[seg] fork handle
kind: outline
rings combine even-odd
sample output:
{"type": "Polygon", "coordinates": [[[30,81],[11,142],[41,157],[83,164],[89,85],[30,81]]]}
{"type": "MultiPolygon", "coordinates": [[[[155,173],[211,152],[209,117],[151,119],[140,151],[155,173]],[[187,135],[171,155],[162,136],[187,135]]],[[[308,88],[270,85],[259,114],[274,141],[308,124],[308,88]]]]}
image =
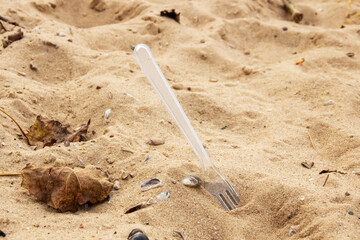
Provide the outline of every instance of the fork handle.
{"type": "Polygon", "coordinates": [[[175,120],[178,126],[184,135],[190,145],[199,159],[204,174],[205,171],[205,164],[214,167],[202,144],[195,132],[189,120],[183,110],[175,95],[171,89],[167,81],[156,62],[152,55],[150,50],[147,45],[143,44],[138,44],[134,50],[134,54],[136,58],[139,65],[158,94],[162,100],[167,109],[175,120]]]}

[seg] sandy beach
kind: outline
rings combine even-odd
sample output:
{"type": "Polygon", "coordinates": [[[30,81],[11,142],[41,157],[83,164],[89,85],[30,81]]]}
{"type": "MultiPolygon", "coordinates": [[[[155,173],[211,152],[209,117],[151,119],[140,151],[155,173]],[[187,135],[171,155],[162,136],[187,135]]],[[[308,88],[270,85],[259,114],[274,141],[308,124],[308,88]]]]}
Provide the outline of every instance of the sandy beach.
{"type": "MultiPolygon", "coordinates": [[[[292,22],[281,0],[256,1],[236,0],[225,1],[215,0],[133,0],[129,1],[111,0],[0,0],[0,16],[9,21],[0,20],[0,97],[0,107],[15,119],[24,130],[28,131],[38,115],[68,125],[71,131],[91,120],[86,141],[34,149],[26,141],[13,121],[0,112],[0,173],[19,173],[25,166],[85,168],[101,170],[111,182],[119,181],[119,189],[111,191],[109,198],[99,204],[81,206],[77,212],[60,212],[39,201],[21,186],[21,176],[0,176],[0,229],[9,239],[126,239],[132,229],[139,228],[152,240],[181,239],[174,231],[178,231],[188,240],[297,239],[360,239],[360,25],[345,23],[348,0],[292,1],[303,14],[301,23],[292,22]],[[203,188],[188,188],[180,182],[188,175],[202,176],[199,161],[169,113],[137,64],[132,48],[140,43],[147,44],[215,165],[234,186],[241,200],[240,206],[227,213],[215,198],[203,188]],[[163,186],[144,192],[140,191],[140,184],[152,178],[160,179],[163,186]],[[158,203],[128,214],[123,213],[130,206],[151,199],[158,203]],[[160,15],[161,10],[173,10],[180,14],[180,23],[160,15]],[[170,198],[157,201],[156,195],[169,191],[170,198]],[[23,33],[21,39],[12,41],[10,36],[19,31],[23,33]],[[165,142],[157,146],[149,144],[150,138],[165,142]],[[111,112],[106,123],[103,116],[109,108],[111,112]]],[[[360,1],[353,0],[350,14],[360,10],[360,1]]]]}

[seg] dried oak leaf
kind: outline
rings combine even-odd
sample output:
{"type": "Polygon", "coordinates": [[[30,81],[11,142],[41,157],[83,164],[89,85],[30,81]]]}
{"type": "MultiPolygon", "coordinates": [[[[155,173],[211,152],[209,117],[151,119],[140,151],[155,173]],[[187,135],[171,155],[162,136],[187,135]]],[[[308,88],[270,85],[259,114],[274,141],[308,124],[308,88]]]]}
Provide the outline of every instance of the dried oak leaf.
{"type": "Polygon", "coordinates": [[[33,168],[29,165],[22,170],[22,181],[21,186],[29,190],[29,192],[35,196],[37,200],[47,203],[47,205],[57,209],[62,212],[70,211],[75,212],[79,206],[89,202],[93,204],[104,201],[112,190],[113,184],[104,177],[99,170],[95,171],[89,171],[85,169],[74,170],[67,167],[33,168]]]}
{"type": "Polygon", "coordinates": [[[90,119],[87,124],[81,126],[72,134],[68,131],[67,126],[63,126],[59,121],[49,120],[38,115],[33,125],[31,126],[29,131],[26,136],[30,145],[38,146],[44,144],[41,147],[50,146],[54,145],[56,143],[63,142],[67,143],[72,142],[85,141],[86,139],[85,135],[86,135],[90,123],[90,119]]]}

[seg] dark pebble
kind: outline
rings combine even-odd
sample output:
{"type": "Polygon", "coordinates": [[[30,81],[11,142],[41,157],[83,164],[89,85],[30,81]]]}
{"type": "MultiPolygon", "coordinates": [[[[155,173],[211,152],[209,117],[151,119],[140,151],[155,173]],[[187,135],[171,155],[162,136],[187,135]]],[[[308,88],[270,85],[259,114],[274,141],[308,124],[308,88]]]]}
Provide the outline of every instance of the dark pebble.
{"type": "Polygon", "coordinates": [[[6,235],[1,229],[0,231],[0,236],[2,237],[6,237],[6,235]]]}
{"type": "Polygon", "coordinates": [[[142,230],[138,229],[133,229],[130,233],[128,237],[128,240],[149,240],[149,238],[144,234],[142,230]]]}
{"type": "Polygon", "coordinates": [[[352,52],[348,52],[346,55],[351,58],[352,58],[356,55],[352,52]]]}
{"type": "Polygon", "coordinates": [[[283,27],[282,29],[283,31],[287,31],[289,29],[287,27],[283,27]]]}
{"type": "Polygon", "coordinates": [[[349,211],[348,214],[350,215],[354,215],[353,211],[349,211]]]}

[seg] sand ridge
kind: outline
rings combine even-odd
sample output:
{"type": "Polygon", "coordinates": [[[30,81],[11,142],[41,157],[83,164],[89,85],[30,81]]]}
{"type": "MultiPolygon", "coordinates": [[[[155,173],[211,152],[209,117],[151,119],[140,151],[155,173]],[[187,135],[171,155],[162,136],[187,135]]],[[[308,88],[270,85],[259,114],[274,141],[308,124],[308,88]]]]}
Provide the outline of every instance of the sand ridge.
{"type": "MultiPolygon", "coordinates": [[[[299,24],[291,22],[281,6],[281,1],[207,0],[174,2],[165,0],[150,1],[140,0],[129,1],[107,0],[91,6],[91,0],[60,0],[8,1],[0,0],[0,15],[20,24],[25,37],[0,50],[0,105],[27,130],[38,115],[57,120],[74,128],[91,120],[89,131],[90,140],[67,147],[62,144],[34,151],[22,140],[18,138],[19,131],[9,118],[0,114],[0,172],[18,172],[28,163],[39,166],[97,167],[107,173],[111,181],[120,180],[120,189],[110,193],[110,200],[96,206],[84,207],[75,213],[59,213],[36,200],[20,187],[21,178],[1,177],[0,229],[7,234],[7,239],[57,239],[60,235],[66,239],[126,239],[130,231],[136,227],[145,231],[150,239],[174,239],[173,230],[179,231],[188,239],[357,239],[360,234],[359,177],[352,171],[360,171],[359,157],[360,135],[360,96],[358,91],[360,44],[359,25],[343,25],[347,1],[294,1],[304,14],[304,20],[299,24]],[[226,213],[205,189],[188,189],[180,183],[187,174],[200,175],[201,171],[196,157],[135,61],[131,47],[143,42],[148,45],[170,84],[179,86],[175,93],[214,163],[235,187],[240,196],[241,204],[236,210],[226,213]],[[123,214],[126,208],[136,203],[147,200],[164,191],[171,192],[170,198],[147,208],[130,214],[123,214]],[[161,178],[164,186],[145,192],[140,191],[141,183],[153,177],[161,178]],[[180,11],[180,24],[159,14],[163,9],[180,11]],[[165,139],[165,145],[151,146],[146,143],[153,137],[165,139]],[[348,174],[330,173],[327,183],[323,186],[327,174],[318,174],[325,169],[342,171],[348,174]],[[304,161],[315,162],[314,168],[307,169],[300,165],[304,161]],[[104,124],[104,114],[107,109],[112,109],[108,124],[104,124]],[[121,180],[122,171],[134,174],[133,178],[121,180]],[[294,64],[301,58],[306,59],[302,66],[294,64]],[[53,43],[56,47],[42,44],[44,40],[53,43]],[[30,62],[37,67],[37,72],[29,68],[30,62]],[[298,232],[289,235],[291,226],[298,232]],[[325,106],[330,99],[335,104],[325,106]],[[309,134],[313,140],[315,148],[311,145],[309,134]],[[353,57],[346,56],[348,52],[354,53],[353,57]]],[[[19,28],[3,23],[9,31],[1,34],[2,38],[19,28]]],[[[360,2],[354,1],[353,8],[360,8],[360,2]]]]}

